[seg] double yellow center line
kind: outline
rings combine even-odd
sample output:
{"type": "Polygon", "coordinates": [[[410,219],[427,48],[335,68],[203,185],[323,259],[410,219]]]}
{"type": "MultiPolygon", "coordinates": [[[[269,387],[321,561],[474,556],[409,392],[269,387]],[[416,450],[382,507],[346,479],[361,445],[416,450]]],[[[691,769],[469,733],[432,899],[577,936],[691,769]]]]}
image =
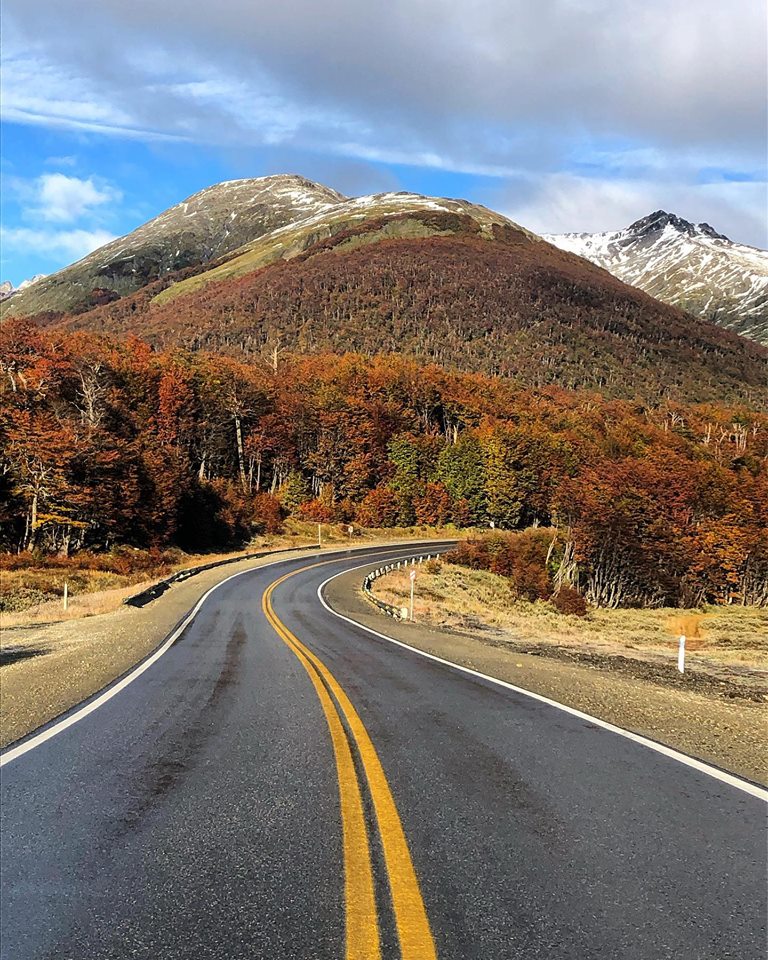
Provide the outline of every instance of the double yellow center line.
{"type": "Polygon", "coordinates": [[[333,745],[339,786],[344,861],[346,928],[346,960],[381,960],[381,940],[368,829],[364,813],[361,785],[353,757],[353,744],[357,750],[374,809],[391,896],[402,960],[436,960],[436,951],[419,885],[402,825],[384,770],[365,726],[339,683],[327,668],[277,617],[270,600],[275,589],[295,574],[326,564],[319,563],[288,574],[273,582],[264,592],[262,606],[267,620],[303,665],[313,683],[327,721],[333,745]]]}

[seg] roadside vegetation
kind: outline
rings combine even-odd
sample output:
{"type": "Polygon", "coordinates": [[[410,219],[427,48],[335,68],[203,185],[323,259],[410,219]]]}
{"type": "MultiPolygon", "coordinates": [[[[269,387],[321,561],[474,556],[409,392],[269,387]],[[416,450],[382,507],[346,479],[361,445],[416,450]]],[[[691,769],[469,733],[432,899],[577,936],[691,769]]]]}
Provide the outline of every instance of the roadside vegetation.
{"type": "MultiPolygon", "coordinates": [[[[671,608],[599,608],[587,603],[584,612],[566,613],[556,597],[528,599],[510,576],[454,563],[430,561],[417,569],[413,615],[418,623],[481,636],[520,652],[556,653],[555,647],[577,655],[619,656],[667,663],[674,669],[679,634],[687,633],[688,665],[695,669],[768,671],[768,610],[753,606],[723,605],[689,609],[671,608]]],[[[410,590],[409,574],[406,570],[389,573],[374,582],[375,596],[397,607],[408,606],[410,590]]]]}

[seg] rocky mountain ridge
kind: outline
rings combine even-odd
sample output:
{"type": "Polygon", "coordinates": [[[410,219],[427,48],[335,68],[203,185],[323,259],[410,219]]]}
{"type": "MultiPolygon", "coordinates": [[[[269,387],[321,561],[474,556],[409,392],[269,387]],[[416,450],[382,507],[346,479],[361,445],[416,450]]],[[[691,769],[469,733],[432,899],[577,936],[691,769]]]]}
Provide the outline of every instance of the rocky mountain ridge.
{"type": "Polygon", "coordinates": [[[22,292],[32,285],[45,278],[45,274],[38,274],[30,278],[23,280],[17,288],[9,281],[0,282],[0,300],[4,300],[10,297],[18,294],[22,292]]]}
{"type": "Polygon", "coordinates": [[[14,295],[5,305],[4,314],[33,315],[38,313],[79,311],[124,296],[165,275],[187,268],[197,268],[228,254],[245,243],[294,221],[329,208],[346,199],[336,191],[296,175],[279,175],[261,178],[227,181],[208,187],[170,208],[128,234],[101,247],[79,261],[35,283],[33,288],[14,295]]]}
{"type": "Polygon", "coordinates": [[[768,251],[734,242],[706,223],[694,224],[672,213],[659,210],[635,222],[623,230],[601,233],[570,233],[544,236],[545,241],[590,260],[626,282],[665,302],[764,344],[768,344],[768,251]]]}

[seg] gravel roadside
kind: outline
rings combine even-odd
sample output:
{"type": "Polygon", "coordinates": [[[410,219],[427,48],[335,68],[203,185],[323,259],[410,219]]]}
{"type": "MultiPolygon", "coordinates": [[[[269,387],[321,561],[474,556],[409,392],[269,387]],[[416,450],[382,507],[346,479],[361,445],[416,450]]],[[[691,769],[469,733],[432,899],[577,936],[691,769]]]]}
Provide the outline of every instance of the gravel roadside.
{"type": "Polygon", "coordinates": [[[398,622],[376,611],[362,596],[359,570],[341,576],[326,587],[326,599],[334,610],[362,624],[415,647],[534,692],[660,742],[756,782],[768,784],[768,752],[765,747],[768,730],[768,712],[763,704],[747,699],[728,700],[704,687],[666,687],[637,676],[624,675],[596,663],[574,663],[540,654],[534,655],[510,649],[494,638],[398,622]]]}

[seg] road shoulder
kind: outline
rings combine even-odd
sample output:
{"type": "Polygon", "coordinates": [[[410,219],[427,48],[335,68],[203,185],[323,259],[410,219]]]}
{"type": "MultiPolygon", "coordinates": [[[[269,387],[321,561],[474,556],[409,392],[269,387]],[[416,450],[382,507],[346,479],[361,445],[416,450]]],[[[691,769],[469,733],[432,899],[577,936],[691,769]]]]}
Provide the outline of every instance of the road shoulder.
{"type": "Polygon", "coordinates": [[[726,700],[699,692],[664,687],[642,679],[606,671],[598,665],[576,664],[548,657],[525,654],[508,649],[482,634],[473,635],[396,621],[377,612],[361,595],[361,571],[353,571],[335,579],[324,589],[327,602],[337,612],[369,628],[427,652],[536,693],[662,743],[755,782],[768,783],[768,760],[764,746],[768,717],[764,704],[743,700],[726,700]]]}

